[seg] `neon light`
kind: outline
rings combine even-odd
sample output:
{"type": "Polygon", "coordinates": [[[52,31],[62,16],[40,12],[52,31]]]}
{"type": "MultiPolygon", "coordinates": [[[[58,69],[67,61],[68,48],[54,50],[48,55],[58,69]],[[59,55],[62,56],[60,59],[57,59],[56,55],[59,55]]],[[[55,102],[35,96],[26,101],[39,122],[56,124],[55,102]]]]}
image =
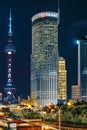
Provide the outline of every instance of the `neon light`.
{"type": "Polygon", "coordinates": [[[11,86],[13,85],[9,83],[8,85],[7,83],[7,86],[11,86]]]}
{"type": "Polygon", "coordinates": [[[80,42],[78,39],[76,42],[77,45],[81,43],[80,42]]]}
{"type": "Polygon", "coordinates": [[[41,13],[41,18],[45,18],[46,17],[46,13],[44,12],[41,13]]]}
{"type": "Polygon", "coordinates": [[[9,23],[9,33],[12,33],[12,29],[11,20],[12,20],[11,15],[11,10],[10,8],[10,12],[9,23]]]}
{"type": "Polygon", "coordinates": [[[43,13],[39,13],[33,16],[32,18],[32,22],[33,22],[38,19],[40,18],[51,17],[58,18],[59,17],[59,13],[51,12],[41,12],[43,13]]]}

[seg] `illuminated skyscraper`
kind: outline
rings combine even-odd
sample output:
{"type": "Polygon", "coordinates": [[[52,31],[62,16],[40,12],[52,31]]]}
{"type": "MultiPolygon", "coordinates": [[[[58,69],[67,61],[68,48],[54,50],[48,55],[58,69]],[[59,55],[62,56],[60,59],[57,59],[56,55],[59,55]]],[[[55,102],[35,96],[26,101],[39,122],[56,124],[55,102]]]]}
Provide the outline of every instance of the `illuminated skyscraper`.
{"type": "Polygon", "coordinates": [[[67,100],[67,77],[66,64],[65,59],[63,57],[59,57],[58,62],[58,101],[63,102],[67,100]]]}
{"type": "Polygon", "coordinates": [[[13,55],[16,51],[15,47],[12,43],[12,27],[11,20],[12,22],[11,13],[11,8],[10,11],[9,24],[8,39],[8,44],[5,48],[5,50],[4,50],[7,55],[7,81],[6,85],[4,89],[6,95],[4,99],[4,103],[7,104],[11,104],[16,103],[16,99],[14,95],[14,94],[16,90],[13,83],[12,74],[12,59],[13,55]]]}
{"type": "Polygon", "coordinates": [[[83,100],[87,102],[87,40],[79,40],[78,45],[78,86],[80,90],[80,94],[78,98],[81,98],[79,99],[83,100]]]}
{"type": "Polygon", "coordinates": [[[78,85],[72,85],[71,87],[72,95],[72,99],[76,101],[78,100],[79,90],[78,85]]]}
{"type": "Polygon", "coordinates": [[[32,47],[31,64],[31,98],[37,99],[38,104],[44,106],[51,102],[55,104],[57,104],[58,96],[57,89],[58,91],[57,76],[57,68],[58,50],[58,29],[59,13],[51,12],[44,12],[36,14],[32,18],[32,47]]]}

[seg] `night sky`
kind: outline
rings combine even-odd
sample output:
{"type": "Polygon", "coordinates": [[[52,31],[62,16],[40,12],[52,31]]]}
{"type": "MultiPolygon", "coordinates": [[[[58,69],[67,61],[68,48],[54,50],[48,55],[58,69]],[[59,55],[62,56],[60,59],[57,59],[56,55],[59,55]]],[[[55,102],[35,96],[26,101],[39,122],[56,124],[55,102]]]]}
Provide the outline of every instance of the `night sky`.
{"type": "MultiPolygon", "coordinates": [[[[13,78],[16,89],[16,96],[19,95],[23,95],[24,98],[28,98],[27,97],[30,93],[30,64],[31,44],[31,17],[37,13],[44,11],[52,11],[57,12],[58,8],[57,6],[58,2],[57,0],[0,0],[0,93],[1,91],[2,93],[6,83],[7,69],[7,57],[5,53],[4,54],[4,49],[8,42],[8,35],[9,13],[10,7],[12,10],[12,20],[13,40],[13,44],[15,45],[16,49],[16,53],[13,57],[13,78]]],[[[66,60],[67,77],[68,97],[69,99],[71,94],[70,89],[72,84],[73,85],[77,84],[77,50],[76,39],[80,39],[84,37],[87,33],[87,0],[60,0],[60,15],[59,36],[59,52],[60,56],[63,56],[66,60]]]]}

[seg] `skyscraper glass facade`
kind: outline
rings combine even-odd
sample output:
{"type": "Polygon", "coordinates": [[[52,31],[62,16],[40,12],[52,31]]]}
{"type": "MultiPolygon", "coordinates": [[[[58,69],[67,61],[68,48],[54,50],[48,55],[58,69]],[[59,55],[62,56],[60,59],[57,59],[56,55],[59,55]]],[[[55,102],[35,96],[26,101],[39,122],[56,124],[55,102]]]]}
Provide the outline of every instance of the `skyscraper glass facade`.
{"type": "Polygon", "coordinates": [[[80,99],[86,101],[87,101],[87,40],[80,40],[78,46],[78,85],[80,89],[79,96],[80,99]]]}
{"type": "Polygon", "coordinates": [[[43,12],[37,14],[32,17],[32,46],[31,63],[31,98],[33,98],[37,99],[38,104],[44,106],[51,102],[55,104],[57,104],[58,95],[57,92],[58,88],[57,79],[57,68],[58,50],[58,22],[57,24],[58,18],[58,13],[52,12],[43,12]]]}

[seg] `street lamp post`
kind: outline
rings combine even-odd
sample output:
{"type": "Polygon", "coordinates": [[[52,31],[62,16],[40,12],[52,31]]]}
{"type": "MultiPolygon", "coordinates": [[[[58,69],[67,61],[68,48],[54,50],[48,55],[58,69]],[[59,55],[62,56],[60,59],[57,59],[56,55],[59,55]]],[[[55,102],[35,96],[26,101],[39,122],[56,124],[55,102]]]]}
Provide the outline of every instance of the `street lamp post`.
{"type": "Polygon", "coordinates": [[[59,111],[59,130],[61,130],[61,108],[65,105],[61,105],[63,106],[58,107],[59,111]]]}
{"type": "Polygon", "coordinates": [[[59,107],[59,130],[61,130],[61,109],[59,107]]]}
{"type": "Polygon", "coordinates": [[[10,124],[11,122],[10,123],[11,119],[7,117],[7,120],[8,130],[11,130],[10,124]]]}
{"type": "MultiPolygon", "coordinates": [[[[59,107],[58,105],[59,113],[59,130],[61,130],[61,109],[64,105],[63,105],[59,107]]],[[[72,106],[71,102],[67,102],[66,105],[68,106],[72,106]]]]}
{"type": "Polygon", "coordinates": [[[8,126],[8,130],[12,130],[10,128],[10,122],[9,121],[7,122],[8,126]]]}

